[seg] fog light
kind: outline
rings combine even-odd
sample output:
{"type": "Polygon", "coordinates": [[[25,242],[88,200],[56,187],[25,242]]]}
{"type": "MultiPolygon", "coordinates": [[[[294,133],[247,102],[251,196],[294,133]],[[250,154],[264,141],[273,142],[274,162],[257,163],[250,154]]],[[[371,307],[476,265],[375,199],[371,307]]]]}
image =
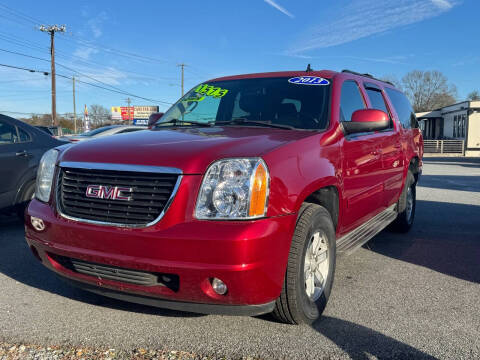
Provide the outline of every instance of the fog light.
{"type": "Polygon", "coordinates": [[[42,219],[35,217],[32,216],[31,219],[31,223],[34,229],[38,231],[42,231],[45,230],[45,225],[42,219]]]}
{"type": "Polygon", "coordinates": [[[227,287],[225,283],[221,280],[217,278],[213,278],[211,284],[212,282],[212,287],[215,292],[220,295],[225,295],[227,291],[227,287]]]}

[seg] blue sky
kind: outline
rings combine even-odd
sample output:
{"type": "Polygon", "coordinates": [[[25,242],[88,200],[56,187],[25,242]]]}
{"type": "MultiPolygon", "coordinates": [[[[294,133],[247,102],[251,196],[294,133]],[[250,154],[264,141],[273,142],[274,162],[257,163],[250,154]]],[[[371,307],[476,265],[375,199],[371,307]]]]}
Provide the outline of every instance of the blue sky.
{"type": "MultiPolygon", "coordinates": [[[[211,77],[241,73],[304,69],[309,62],[314,69],[340,70],[346,68],[379,76],[390,75],[400,78],[412,69],[442,71],[457,87],[460,101],[472,90],[480,88],[480,29],[479,24],[480,0],[299,0],[189,1],[12,1],[0,0],[0,63],[49,71],[49,55],[49,36],[35,29],[39,23],[67,25],[67,33],[56,35],[57,73],[66,76],[76,75],[79,80],[103,86],[109,85],[130,93],[159,101],[174,102],[180,95],[180,71],[176,64],[186,62],[185,79],[186,90],[211,77]],[[40,58],[35,59],[3,51],[16,52],[40,58]]],[[[50,79],[39,73],[32,73],[0,67],[0,111],[50,113],[50,79]]],[[[84,104],[97,103],[107,107],[125,105],[126,96],[77,82],[77,112],[81,112],[84,104]]],[[[71,80],[57,77],[57,113],[73,112],[71,80]]],[[[149,101],[134,99],[134,105],[149,105],[149,101]]]]}

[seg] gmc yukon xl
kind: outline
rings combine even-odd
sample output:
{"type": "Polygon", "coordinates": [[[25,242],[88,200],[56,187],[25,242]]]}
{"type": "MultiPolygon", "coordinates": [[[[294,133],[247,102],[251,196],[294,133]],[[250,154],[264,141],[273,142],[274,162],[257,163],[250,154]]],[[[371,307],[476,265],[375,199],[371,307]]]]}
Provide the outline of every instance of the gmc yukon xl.
{"type": "Polygon", "coordinates": [[[314,71],[300,71],[253,74],[218,78],[199,84],[172,106],[150,130],[89,141],[48,151],[43,157],[39,168],[35,195],[26,212],[26,239],[33,253],[44,265],[75,285],[96,293],[128,301],[179,310],[205,313],[255,315],[272,312],[280,321],[293,324],[312,323],[322,314],[331,293],[337,255],[352,252],[387,226],[406,233],[412,225],[415,213],[416,185],[422,170],[423,141],[411,106],[404,94],[389,83],[380,81],[369,75],[352,72],[314,71]]]}

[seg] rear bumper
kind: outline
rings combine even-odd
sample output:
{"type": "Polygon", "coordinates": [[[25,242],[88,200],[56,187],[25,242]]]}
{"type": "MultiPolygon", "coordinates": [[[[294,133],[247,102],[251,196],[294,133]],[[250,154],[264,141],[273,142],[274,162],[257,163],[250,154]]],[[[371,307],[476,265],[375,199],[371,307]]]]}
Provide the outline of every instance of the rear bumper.
{"type": "Polygon", "coordinates": [[[158,225],[140,229],[129,229],[88,224],[64,219],[49,205],[33,200],[30,204],[26,214],[26,241],[44,265],[62,277],[73,281],[76,285],[96,293],[123,300],[183,311],[224,314],[255,315],[271,311],[275,300],[281,292],[296,215],[290,215],[250,221],[200,221],[192,219],[176,222],[166,216],[158,225]],[[152,273],[174,274],[179,280],[178,288],[174,289],[164,286],[147,286],[97,277],[76,272],[57,261],[58,256],[126,269],[152,273]],[[221,279],[229,287],[225,296],[214,293],[210,280],[214,277],[221,279]],[[46,228],[41,231],[35,230],[31,224],[31,216],[43,219],[46,228]]]}

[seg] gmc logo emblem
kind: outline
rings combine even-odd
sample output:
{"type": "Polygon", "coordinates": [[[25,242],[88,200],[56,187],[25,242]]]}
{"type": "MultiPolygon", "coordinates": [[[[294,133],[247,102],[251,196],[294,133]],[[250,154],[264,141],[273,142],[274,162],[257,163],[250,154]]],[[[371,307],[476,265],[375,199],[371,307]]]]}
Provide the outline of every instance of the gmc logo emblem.
{"type": "Polygon", "coordinates": [[[101,185],[88,185],[86,189],[86,197],[93,198],[106,199],[117,200],[128,201],[132,200],[131,196],[126,195],[127,192],[132,192],[133,188],[123,187],[117,187],[119,186],[112,187],[101,185]]]}

